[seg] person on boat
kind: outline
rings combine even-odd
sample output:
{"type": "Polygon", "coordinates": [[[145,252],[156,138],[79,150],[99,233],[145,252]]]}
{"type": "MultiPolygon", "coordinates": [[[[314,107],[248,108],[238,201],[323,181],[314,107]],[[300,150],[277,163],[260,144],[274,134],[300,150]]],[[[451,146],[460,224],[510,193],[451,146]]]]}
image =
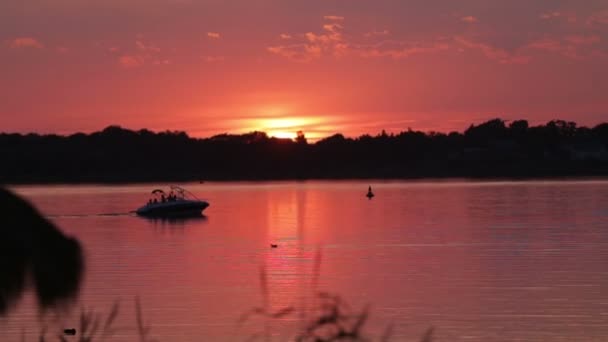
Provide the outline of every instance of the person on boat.
{"type": "Polygon", "coordinates": [[[162,194],[161,197],[161,202],[164,203],[166,202],[166,198],[164,194],[162,194]]]}

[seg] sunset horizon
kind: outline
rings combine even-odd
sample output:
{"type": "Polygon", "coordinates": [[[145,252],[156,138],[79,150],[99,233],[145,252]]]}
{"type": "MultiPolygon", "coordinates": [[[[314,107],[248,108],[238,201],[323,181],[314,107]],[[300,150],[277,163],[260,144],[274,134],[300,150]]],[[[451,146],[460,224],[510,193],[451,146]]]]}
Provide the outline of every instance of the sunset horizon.
{"type": "Polygon", "coordinates": [[[115,123],[111,124],[91,130],[56,132],[16,131],[12,132],[8,131],[0,131],[0,134],[28,134],[51,135],[68,136],[76,134],[90,134],[103,131],[108,128],[115,127],[136,132],[145,130],[156,133],[161,132],[185,132],[190,138],[201,139],[207,139],[222,135],[239,135],[257,132],[266,134],[269,138],[288,139],[295,140],[300,132],[308,141],[313,143],[330,137],[336,135],[341,135],[347,138],[358,138],[362,136],[377,136],[385,133],[389,135],[397,134],[409,131],[420,132],[427,134],[435,133],[442,134],[449,134],[453,133],[464,134],[469,128],[483,124],[493,120],[501,120],[507,126],[516,121],[524,121],[528,123],[530,127],[537,126],[542,126],[551,122],[561,122],[573,123],[579,127],[583,127],[592,128],[602,124],[606,124],[607,121],[600,121],[586,125],[573,121],[556,118],[544,122],[540,121],[538,122],[530,121],[525,118],[515,118],[510,120],[499,117],[490,117],[486,119],[478,122],[471,122],[458,129],[442,130],[429,129],[425,130],[410,126],[403,128],[380,128],[376,131],[363,131],[351,134],[346,133],[339,131],[325,131],[324,135],[308,133],[303,126],[295,124],[291,127],[290,124],[305,121],[305,119],[298,118],[292,119],[276,118],[278,119],[269,118],[263,119],[267,124],[265,129],[255,128],[257,126],[252,126],[248,129],[244,129],[231,131],[220,131],[206,135],[199,135],[193,134],[186,129],[177,127],[171,128],[130,127],[115,123]]]}
{"type": "Polygon", "coordinates": [[[386,131],[416,130],[445,132],[465,130],[468,124],[499,117],[508,120],[527,118],[533,125],[559,119],[590,125],[601,122],[608,112],[608,101],[604,95],[608,89],[608,4],[601,0],[583,3],[542,1],[528,5],[522,0],[488,6],[483,0],[458,4],[442,0],[427,4],[420,2],[321,1],[284,3],[272,0],[256,4],[236,0],[231,2],[175,0],[156,0],[145,6],[137,1],[115,1],[80,4],[70,0],[30,3],[11,0],[0,4],[5,29],[0,32],[0,60],[3,77],[0,81],[0,127],[7,132],[69,133],[94,131],[112,124],[156,130],[183,130],[198,138],[226,132],[237,134],[257,130],[288,137],[301,130],[314,140],[339,132],[349,136],[386,131]]]}
{"type": "Polygon", "coordinates": [[[0,5],[0,251],[0,340],[15,341],[345,341],[438,341],[499,342],[522,341],[602,341],[608,332],[608,0],[1,0],[0,5]]]}

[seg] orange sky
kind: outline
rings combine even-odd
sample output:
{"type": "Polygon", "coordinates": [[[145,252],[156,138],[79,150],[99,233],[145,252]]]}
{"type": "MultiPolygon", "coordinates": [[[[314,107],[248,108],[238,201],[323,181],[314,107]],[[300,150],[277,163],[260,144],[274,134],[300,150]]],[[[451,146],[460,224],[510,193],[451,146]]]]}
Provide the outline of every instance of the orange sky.
{"type": "Polygon", "coordinates": [[[507,1],[489,0],[258,0],[105,0],[80,1],[76,0],[5,0],[0,3],[0,130],[7,132],[67,133],[96,131],[114,123],[132,129],[183,130],[194,136],[263,130],[280,135],[302,130],[313,139],[338,132],[350,135],[412,129],[445,131],[465,129],[469,124],[498,116],[507,119],[528,118],[533,124],[561,118],[592,126],[608,117],[608,0],[517,0],[507,1]]]}

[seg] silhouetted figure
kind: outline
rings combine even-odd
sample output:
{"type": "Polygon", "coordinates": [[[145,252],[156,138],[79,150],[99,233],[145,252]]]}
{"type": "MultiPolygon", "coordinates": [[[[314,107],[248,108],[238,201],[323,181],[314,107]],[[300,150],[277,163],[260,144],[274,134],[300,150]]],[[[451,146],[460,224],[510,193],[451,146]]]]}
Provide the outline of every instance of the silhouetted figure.
{"type": "Polygon", "coordinates": [[[11,192],[0,187],[0,315],[5,314],[22,294],[27,285],[32,285],[41,309],[45,309],[59,304],[74,297],[78,292],[81,282],[84,266],[83,254],[78,241],[65,235],[46,219],[30,204],[11,192]],[[31,281],[26,283],[26,279],[31,279],[31,281]]]}
{"type": "Polygon", "coordinates": [[[366,195],[367,198],[371,200],[375,195],[374,194],[372,191],[371,185],[370,187],[369,185],[368,191],[366,195]]]}

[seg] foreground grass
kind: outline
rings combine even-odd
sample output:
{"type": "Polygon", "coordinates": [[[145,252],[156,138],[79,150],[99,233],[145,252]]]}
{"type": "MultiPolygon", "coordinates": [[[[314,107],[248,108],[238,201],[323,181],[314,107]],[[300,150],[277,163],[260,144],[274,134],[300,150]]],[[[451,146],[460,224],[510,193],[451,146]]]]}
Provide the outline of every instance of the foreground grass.
{"type": "MultiPolygon", "coordinates": [[[[254,307],[242,314],[236,322],[236,332],[245,324],[253,324],[258,331],[249,336],[245,341],[271,341],[270,322],[292,317],[299,318],[301,325],[297,330],[295,334],[285,340],[297,342],[363,342],[374,341],[387,342],[392,340],[394,326],[389,322],[381,336],[372,338],[365,335],[364,328],[371,314],[369,304],[360,310],[353,309],[340,295],[318,290],[318,280],[320,276],[322,253],[318,250],[314,260],[310,294],[313,305],[309,308],[294,306],[287,306],[277,309],[271,309],[269,302],[270,289],[268,283],[266,267],[261,267],[259,272],[260,290],[262,302],[260,306],[254,307]]],[[[120,301],[115,301],[107,315],[82,307],[77,328],[49,330],[44,325],[38,337],[38,342],[49,342],[54,341],[67,342],[74,341],[81,342],[110,341],[119,333],[132,333],[136,335],[139,342],[159,342],[151,333],[151,326],[144,321],[140,300],[136,296],[134,303],[136,323],[136,327],[116,327],[115,324],[121,308],[120,301]]],[[[433,338],[434,328],[430,327],[421,337],[420,342],[431,342],[433,338]]],[[[232,340],[240,340],[235,335],[232,340]]],[[[25,342],[25,334],[21,340],[25,342]]]]}

